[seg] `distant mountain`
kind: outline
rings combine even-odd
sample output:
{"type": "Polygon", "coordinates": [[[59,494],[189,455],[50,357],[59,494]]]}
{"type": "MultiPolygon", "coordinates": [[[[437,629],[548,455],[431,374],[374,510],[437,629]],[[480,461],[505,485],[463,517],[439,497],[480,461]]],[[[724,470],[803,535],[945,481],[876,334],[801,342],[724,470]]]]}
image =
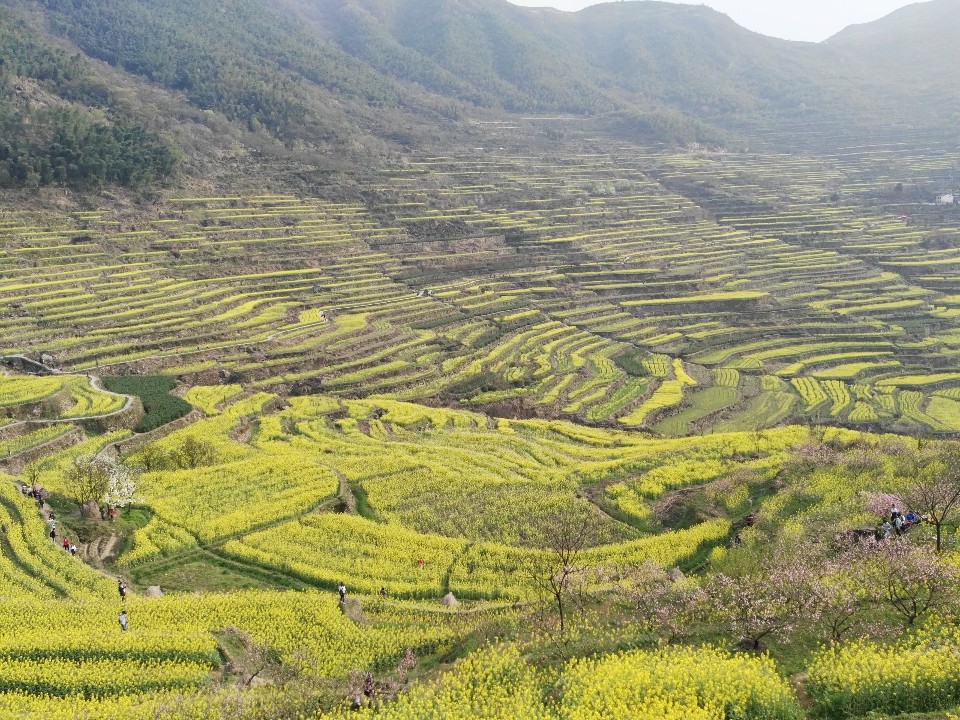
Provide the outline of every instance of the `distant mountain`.
{"type": "Polygon", "coordinates": [[[501,0],[273,0],[277,6],[294,7],[314,23],[314,28],[348,52],[399,82],[414,82],[430,90],[476,104],[516,112],[566,112],[594,114],[630,108],[668,107],[710,118],[762,111],[814,99],[822,90],[822,76],[829,75],[831,66],[813,46],[763,37],[735,25],[729,18],[705,7],[652,2],[621,2],[593,6],[577,13],[517,7],[501,0]]]}
{"type": "Polygon", "coordinates": [[[960,61],[960,46],[956,40],[960,35],[960,0],[934,0],[906,6],[875,22],[850,26],[824,43],[828,48],[839,52],[848,58],[855,58],[872,75],[908,89],[921,92],[935,91],[941,94],[939,98],[929,97],[934,102],[949,103],[954,113],[960,98],[960,88],[956,80],[960,61]]]}
{"type": "Polygon", "coordinates": [[[932,63],[941,62],[957,55],[958,51],[956,43],[957,34],[960,30],[960,0],[929,0],[905,6],[874,22],[851,25],[827,40],[824,44],[848,52],[860,54],[865,61],[873,65],[878,64],[887,69],[911,73],[928,70],[932,63]]]}
{"type": "Polygon", "coordinates": [[[0,148],[0,164],[15,156],[37,160],[28,171],[0,168],[0,185],[46,182],[149,182],[168,173],[180,154],[184,173],[206,173],[229,148],[246,147],[258,156],[290,159],[305,167],[374,165],[406,146],[454,141],[475,117],[574,114],[598,131],[641,142],[763,143],[785,148],[827,146],[904,132],[950,133],[960,109],[960,97],[951,76],[957,64],[960,0],[939,0],[908,7],[872,24],[851,27],[823,44],[795,43],[754,34],[707,7],[647,1],[607,3],[573,13],[518,7],[499,0],[177,0],[0,0],[0,97],[8,107],[0,117],[9,148],[0,148]],[[124,155],[116,149],[133,140],[156,151],[146,170],[103,169],[98,159],[124,155]],[[86,128],[73,139],[89,148],[87,160],[79,164],[54,147],[70,115],[86,128]],[[57,71],[40,69],[29,53],[56,57],[57,71]]]}
{"type": "Polygon", "coordinates": [[[452,96],[475,105],[515,112],[571,112],[589,114],[615,109],[621,102],[609,86],[611,78],[598,74],[597,69],[584,62],[581,51],[566,39],[545,32],[538,20],[538,13],[498,0],[323,0],[295,3],[291,0],[272,0],[277,6],[296,7],[313,21],[317,33],[326,32],[335,44],[380,72],[402,83],[415,83],[435,93],[452,96]]]}

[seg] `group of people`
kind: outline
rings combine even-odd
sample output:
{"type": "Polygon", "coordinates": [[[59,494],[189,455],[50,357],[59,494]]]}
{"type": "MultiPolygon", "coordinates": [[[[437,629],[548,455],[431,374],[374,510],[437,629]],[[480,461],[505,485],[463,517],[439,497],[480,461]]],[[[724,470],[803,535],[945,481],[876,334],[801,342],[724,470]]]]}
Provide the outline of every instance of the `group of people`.
{"type": "MultiPolygon", "coordinates": [[[[44,503],[49,496],[49,491],[34,484],[31,486],[23,485],[22,493],[36,500],[42,516],[44,503]]],[[[49,537],[55,545],[57,541],[57,520],[54,512],[50,511],[47,515],[47,519],[49,530],[49,537]]],[[[113,506],[101,507],[101,519],[114,521],[116,515],[116,510],[113,506]]],[[[76,557],[78,547],[65,536],[62,540],[62,549],[76,557]]],[[[128,631],[128,622],[125,610],[120,610],[118,617],[118,622],[122,631],[128,631]]],[[[117,587],[121,601],[125,603],[128,585],[120,578],[117,587]]],[[[341,601],[345,595],[345,588],[341,582],[341,601]]]]}
{"type": "Polygon", "coordinates": [[[911,510],[904,514],[897,508],[895,504],[892,504],[888,512],[876,529],[876,537],[878,540],[883,539],[890,539],[894,533],[898,536],[905,534],[911,528],[921,523],[925,519],[911,510]]]}
{"type": "MultiPolygon", "coordinates": [[[[48,516],[49,536],[52,542],[55,544],[57,543],[57,523],[55,514],[51,511],[48,516]]],[[[69,552],[71,555],[76,556],[78,547],[65,536],[62,541],[62,547],[65,552],[69,552]]]]}
{"type": "MultiPolygon", "coordinates": [[[[128,586],[122,579],[118,579],[118,584],[117,588],[122,602],[125,602],[128,586]]],[[[118,621],[122,631],[127,631],[128,627],[128,623],[125,609],[121,609],[118,617],[118,621]]]]}
{"type": "Polygon", "coordinates": [[[42,510],[44,502],[46,501],[49,496],[49,492],[44,488],[40,487],[35,483],[31,486],[24,485],[22,488],[22,493],[34,499],[38,503],[38,507],[42,510]]]}

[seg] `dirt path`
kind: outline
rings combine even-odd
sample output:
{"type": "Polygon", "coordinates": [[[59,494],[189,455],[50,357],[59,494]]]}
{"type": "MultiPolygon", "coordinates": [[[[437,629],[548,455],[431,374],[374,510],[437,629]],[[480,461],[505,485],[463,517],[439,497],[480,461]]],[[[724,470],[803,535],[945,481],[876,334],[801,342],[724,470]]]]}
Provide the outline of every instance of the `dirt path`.
{"type": "Polygon", "coordinates": [[[339,498],[344,508],[344,512],[351,514],[356,514],[356,498],[345,476],[338,470],[331,466],[326,466],[338,477],[339,485],[339,498]]]}
{"type": "Polygon", "coordinates": [[[799,703],[804,710],[809,712],[813,707],[813,703],[806,690],[807,673],[801,673],[790,678],[790,683],[794,690],[799,703]]]}
{"type": "Polygon", "coordinates": [[[108,536],[100,536],[96,538],[90,543],[78,546],[79,553],[88,564],[102,565],[113,555],[116,547],[120,539],[119,535],[111,534],[108,536]]]}
{"type": "MultiPolygon", "coordinates": [[[[52,375],[68,377],[86,377],[92,388],[97,391],[111,396],[124,398],[125,402],[122,408],[103,414],[63,418],[48,419],[42,418],[28,420],[11,423],[8,427],[13,427],[24,424],[50,424],[73,423],[88,420],[107,418],[120,414],[128,410],[130,406],[135,400],[134,396],[109,391],[103,385],[100,377],[93,374],[65,372],[44,366],[39,363],[35,363],[49,371],[52,375]]],[[[29,359],[22,356],[0,356],[0,360],[11,358],[29,359]]]]}
{"type": "Polygon", "coordinates": [[[113,553],[116,546],[120,539],[118,535],[112,534],[108,537],[106,542],[100,542],[98,550],[98,559],[102,562],[107,560],[113,553]]]}

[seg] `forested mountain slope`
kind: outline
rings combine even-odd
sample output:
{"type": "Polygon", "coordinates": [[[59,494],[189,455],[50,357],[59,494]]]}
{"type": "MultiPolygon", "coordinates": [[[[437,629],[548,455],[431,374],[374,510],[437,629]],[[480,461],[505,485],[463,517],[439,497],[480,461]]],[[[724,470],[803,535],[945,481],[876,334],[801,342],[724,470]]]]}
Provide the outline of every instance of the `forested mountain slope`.
{"type": "Polygon", "coordinates": [[[955,120],[960,92],[956,84],[957,48],[956,39],[960,33],[960,3],[955,0],[938,0],[907,6],[874,23],[851,26],[827,41],[826,45],[848,58],[857,58],[859,62],[867,65],[872,73],[897,89],[913,94],[919,98],[919,106],[955,120]]]}
{"type": "Polygon", "coordinates": [[[867,26],[853,27],[824,44],[796,43],[756,35],[709,8],[656,2],[606,3],[575,13],[517,7],[500,0],[236,0],[227,4],[203,0],[46,0],[29,6],[14,0],[2,0],[0,90],[6,99],[2,185],[144,183],[170,174],[180,150],[186,150],[188,176],[209,167],[197,159],[234,153],[236,148],[313,167],[373,167],[403,148],[445,145],[462,138],[472,120],[568,114],[588,123],[590,132],[609,132],[629,141],[742,145],[747,141],[785,148],[837,146],[867,135],[947,132],[960,104],[944,70],[955,64],[953,0],[928,2],[867,26]],[[77,158],[63,147],[80,145],[77,158]]]}
{"type": "Polygon", "coordinates": [[[175,153],[128,114],[118,110],[113,90],[88,70],[80,59],[38,40],[30,28],[5,9],[0,7],[0,115],[0,185],[34,183],[69,182],[137,184],[170,173],[176,161],[175,153]],[[114,110],[110,122],[103,122],[103,112],[114,110]]]}

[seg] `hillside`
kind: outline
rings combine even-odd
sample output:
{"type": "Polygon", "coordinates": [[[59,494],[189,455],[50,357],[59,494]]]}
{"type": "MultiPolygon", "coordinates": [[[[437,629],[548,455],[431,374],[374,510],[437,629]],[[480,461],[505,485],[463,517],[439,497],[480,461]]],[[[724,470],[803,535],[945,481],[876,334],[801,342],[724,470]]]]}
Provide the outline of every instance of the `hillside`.
{"type": "Polygon", "coordinates": [[[933,116],[955,123],[957,115],[956,103],[959,97],[952,70],[956,62],[956,45],[953,40],[960,31],[960,5],[954,0],[936,0],[907,6],[874,23],[853,26],[830,38],[826,44],[840,53],[845,63],[865,63],[878,78],[883,78],[894,92],[905,92],[933,116]]]}
{"type": "MultiPolygon", "coordinates": [[[[861,536],[874,514],[924,480],[900,475],[906,469],[953,474],[955,448],[885,436],[797,427],[666,440],[543,420],[508,421],[380,398],[358,402],[320,395],[287,400],[231,385],[188,389],[186,396],[206,416],[147,439],[120,429],[47,450],[20,475],[43,488],[39,504],[24,494],[24,481],[0,474],[0,660],[4,668],[0,709],[11,717],[62,719],[106,713],[113,718],[317,718],[443,718],[469,705],[472,718],[602,718],[614,707],[639,718],[714,716],[731,703],[745,703],[747,720],[872,717],[879,711],[955,708],[956,638],[949,615],[958,602],[953,539],[946,538],[946,556],[935,555],[933,523],[912,527],[904,538],[843,544],[837,538],[861,536]],[[78,515],[70,469],[118,449],[138,474],[139,502],[102,521],[78,515]],[[921,690],[914,689],[916,667],[932,668],[921,690]],[[558,574],[565,577],[555,596],[543,592],[558,574]],[[816,527],[806,534],[796,520],[798,510],[816,527]],[[79,546],[77,555],[59,550],[61,538],[79,546]]],[[[0,408],[27,416],[60,383],[77,392],[86,379],[0,377],[0,408]]],[[[91,411],[108,413],[116,400],[92,393],[91,411]]],[[[5,423],[5,447],[17,429],[5,423]]]]}
{"type": "Polygon", "coordinates": [[[80,59],[39,40],[30,27],[4,8],[0,8],[0,45],[4,50],[0,70],[0,100],[4,101],[0,119],[0,135],[4,140],[0,153],[0,186],[50,184],[141,184],[169,174],[176,163],[176,153],[119,107],[114,91],[84,65],[80,59]],[[104,109],[113,112],[112,122],[103,122],[101,115],[104,109]]]}
{"type": "Polygon", "coordinates": [[[884,74],[893,73],[916,82],[944,80],[944,73],[937,71],[951,64],[955,47],[951,41],[960,27],[960,21],[957,16],[960,6],[955,0],[934,0],[908,5],[875,22],[850,26],[826,41],[828,45],[851,56],[855,55],[884,74]]]}
{"type": "Polygon", "coordinates": [[[929,2],[815,45],[764,38],[701,6],[616,2],[570,14],[494,0],[0,0],[0,720],[228,720],[942,720],[960,715],[960,203],[959,100],[945,71],[955,60],[956,0],[929,2]]]}
{"type": "Polygon", "coordinates": [[[236,162],[268,170],[276,162],[287,164],[286,182],[303,182],[328,172],[378,166],[406,149],[468,142],[473,121],[560,114],[579,118],[587,132],[601,132],[633,142],[703,142],[738,147],[750,141],[773,148],[829,148],[863,135],[890,138],[907,127],[928,137],[942,137],[959,106],[953,87],[928,68],[955,64],[947,4],[930,2],[861,28],[853,28],[824,44],[793,43],[755,35],[708,8],[655,2],[608,3],[574,13],[516,7],[502,0],[274,1],[269,3],[154,0],[128,2],[47,0],[30,13],[15,0],[5,0],[3,42],[11,49],[2,71],[4,92],[14,108],[4,121],[15,144],[4,151],[8,167],[3,184],[143,184],[168,175],[178,157],[184,157],[180,177],[236,179],[236,162]],[[136,169],[112,166],[110,157],[129,156],[132,144],[161,153],[128,160],[136,169]],[[77,163],[61,139],[89,148],[97,158],[77,163]]]}
{"type": "MultiPolygon", "coordinates": [[[[911,433],[959,434],[957,206],[931,206],[935,193],[951,183],[958,152],[948,147],[873,146],[870,151],[810,157],[602,146],[595,140],[578,153],[519,158],[504,150],[467,150],[455,155],[413,154],[405,166],[353,179],[348,198],[339,187],[316,199],[283,194],[178,196],[157,204],[148,217],[109,207],[68,213],[7,211],[0,225],[1,298],[8,303],[0,354],[44,353],[70,371],[178,376],[191,385],[223,379],[289,396],[323,392],[348,398],[388,393],[407,400],[479,408],[497,416],[562,418],[584,423],[648,429],[664,435],[770,428],[788,420],[911,433]]],[[[516,141],[515,130],[487,131],[490,145],[516,141]]]]}

